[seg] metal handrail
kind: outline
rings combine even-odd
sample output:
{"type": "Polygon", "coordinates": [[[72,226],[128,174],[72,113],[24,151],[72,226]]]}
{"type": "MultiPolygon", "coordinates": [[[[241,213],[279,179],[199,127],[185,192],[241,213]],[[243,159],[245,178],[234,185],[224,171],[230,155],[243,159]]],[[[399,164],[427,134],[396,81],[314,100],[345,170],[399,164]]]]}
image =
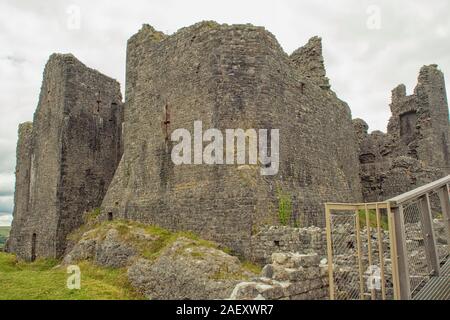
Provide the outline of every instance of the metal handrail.
{"type": "Polygon", "coordinates": [[[390,203],[391,207],[395,207],[410,200],[414,199],[436,190],[450,183],[450,175],[420,187],[387,200],[390,203]]]}
{"type": "MultiPolygon", "coordinates": [[[[415,272],[415,269],[410,270],[411,257],[408,252],[407,240],[408,222],[405,218],[406,211],[413,201],[417,202],[418,209],[417,213],[420,220],[420,229],[423,239],[423,244],[426,255],[426,262],[429,273],[435,276],[440,276],[440,262],[437,250],[433,226],[432,210],[430,200],[430,194],[438,194],[440,203],[447,240],[450,244],[450,175],[443,178],[382,202],[368,203],[325,203],[325,210],[329,275],[330,299],[334,299],[333,250],[331,215],[333,210],[337,214],[348,211],[355,213],[355,232],[357,240],[360,281],[362,285],[359,219],[359,210],[364,210],[366,219],[366,225],[370,226],[368,211],[375,209],[377,213],[378,240],[381,239],[379,209],[387,209],[390,249],[390,255],[392,263],[393,291],[395,299],[411,299],[413,291],[418,287],[412,288],[410,281],[414,277],[414,273],[410,275],[410,271],[415,272]]],[[[367,251],[369,255],[369,264],[371,264],[371,245],[370,228],[367,228],[368,238],[367,242],[368,246],[367,251]]],[[[382,249],[382,242],[378,242],[378,255],[382,249]]],[[[361,297],[365,294],[360,287],[361,297]]],[[[380,262],[384,257],[380,255],[380,262]]],[[[370,298],[374,298],[373,291],[370,298]]],[[[383,293],[383,300],[386,294],[383,293]]]]}

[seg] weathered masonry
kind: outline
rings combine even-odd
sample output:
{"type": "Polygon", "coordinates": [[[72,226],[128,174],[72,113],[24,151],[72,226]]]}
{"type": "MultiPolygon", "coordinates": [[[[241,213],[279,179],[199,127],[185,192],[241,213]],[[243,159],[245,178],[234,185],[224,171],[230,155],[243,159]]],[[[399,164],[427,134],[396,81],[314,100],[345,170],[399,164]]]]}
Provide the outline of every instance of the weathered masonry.
{"type": "Polygon", "coordinates": [[[280,198],[292,203],[293,211],[289,223],[306,225],[321,224],[322,202],[326,200],[355,201],[361,197],[358,170],[357,146],[349,107],[330,90],[323,63],[321,41],[317,37],[310,40],[307,45],[289,56],[285,54],[274,37],[263,28],[246,25],[232,26],[206,22],[182,29],[169,37],[146,25],[128,41],[127,76],[124,131],[124,154],[102,205],[104,215],[156,224],[172,229],[191,230],[203,237],[224,243],[236,252],[249,255],[251,235],[263,224],[279,224],[278,210],[280,198]],[[167,136],[176,128],[185,128],[193,132],[193,122],[202,120],[204,128],[216,128],[223,131],[227,128],[280,129],[280,169],[278,175],[262,177],[258,165],[227,166],[189,165],[174,166],[171,160],[171,143],[167,136]]]}
{"type": "Polygon", "coordinates": [[[435,180],[450,173],[449,150],[449,114],[443,73],[438,70],[436,65],[422,67],[418,79],[418,83],[412,95],[406,95],[406,89],[404,85],[400,85],[393,90],[391,108],[392,116],[389,121],[387,133],[377,131],[367,134],[368,125],[360,119],[354,119],[355,129],[359,138],[362,188],[364,199],[369,202],[381,201],[400,194],[435,180]]]}
{"type": "MultiPolygon", "coordinates": [[[[294,227],[324,226],[323,202],[381,201],[449,173],[449,133],[448,108],[443,75],[435,65],[423,67],[413,95],[407,96],[403,85],[394,90],[387,133],[375,132],[369,134],[367,124],[361,119],[352,120],[349,106],[335,95],[326,76],[320,37],[314,37],[289,56],[284,52],[273,35],[263,28],[250,25],[220,25],[214,22],[201,22],[168,36],[147,25],[129,39],[127,49],[125,99],[123,104],[118,82],[88,68],[71,55],[52,55],[46,67],[39,103],[33,122],[20,125],[17,153],[16,186],[13,228],[8,244],[9,250],[26,259],[42,256],[62,256],[67,246],[67,235],[83,223],[82,215],[87,211],[101,207],[101,220],[128,219],[161,226],[174,230],[188,230],[228,246],[235,252],[260,261],[267,260],[271,253],[285,247],[303,247],[301,241],[276,232],[265,235],[266,226],[285,224],[294,227]],[[204,129],[280,129],[280,166],[277,176],[260,176],[260,165],[174,165],[171,159],[171,132],[183,127],[192,133],[194,121],[202,121],[204,129]],[[271,239],[265,244],[254,243],[259,239],[271,239]]],[[[320,249],[321,244],[311,240],[320,249]]]]}
{"type": "Polygon", "coordinates": [[[71,55],[62,55],[56,54],[51,56],[46,66],[39,102],[33,122],[22,124],[19,128],[19,138],[17,152],[16,185],[14,217],[10,239],[8,245],[10,251],[17,253],[20,257],[31,260],[39,256],[60,257],[65,251],[67,234],[83,223],[82,215],[86,211],[99,206],[106,192],[122,153],[121,137],[122,115],[122,102],[119,83],[87,67],[71,55]]]}

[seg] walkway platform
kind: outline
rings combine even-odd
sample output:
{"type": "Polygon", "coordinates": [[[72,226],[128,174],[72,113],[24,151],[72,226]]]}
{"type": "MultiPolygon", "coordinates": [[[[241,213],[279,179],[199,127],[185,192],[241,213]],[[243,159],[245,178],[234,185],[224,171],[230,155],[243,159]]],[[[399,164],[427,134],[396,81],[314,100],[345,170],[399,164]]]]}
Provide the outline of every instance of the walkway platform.
{"type": "Polygon", "coordinates": [[[430,279],[420,291],[415,295],[414,300],[450,300],[450,260],[449,258],[443,267],[442,265],[441,271],[441,275],[438,277],[431,277],[430,279]]]}

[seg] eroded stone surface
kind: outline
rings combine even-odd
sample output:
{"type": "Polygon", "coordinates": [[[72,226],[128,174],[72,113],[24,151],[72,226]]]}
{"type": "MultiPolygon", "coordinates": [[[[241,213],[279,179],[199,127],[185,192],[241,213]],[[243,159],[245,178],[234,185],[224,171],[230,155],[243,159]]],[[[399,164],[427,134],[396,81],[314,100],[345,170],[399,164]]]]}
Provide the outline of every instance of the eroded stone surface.
{"type": "Polygon", "coordinates": [[[161,254],[154,262],[146,259],[138,259],[128,270],[128,276],[132,285],[144,294],[148,299],[223,299],[228,297],[237,283],[244,279],[255,275],[243,269],[238,259],[214,248],[194,245],[192,240],[185,238],[180,238],[167,248],[161,254]]]}
{"type": "Polygon", "coordinates": [[[270,300],[286,299],[297,300],[315,300],[326,299],[328,294],[327,279],[328,274],[324,274],[321,270],[325,267],[319,262],[320,258],[316,253],[306,254],[295,253],[291,252],[285,253],[278,252],[272,254],[272,263],[265,266],[262,271],[260,277],[252,279],[252,282],[241,282],[234,288],[230,296],[231,300],[259,300],[263,299],[270,300]]]}

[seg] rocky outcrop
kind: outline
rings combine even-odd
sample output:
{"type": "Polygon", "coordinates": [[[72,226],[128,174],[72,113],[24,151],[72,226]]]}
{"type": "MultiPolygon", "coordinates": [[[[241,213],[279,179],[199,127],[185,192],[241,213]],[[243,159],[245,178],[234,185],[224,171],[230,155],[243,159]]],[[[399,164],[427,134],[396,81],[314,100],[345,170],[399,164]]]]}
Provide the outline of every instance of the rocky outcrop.
{"type": "Polygon", "coordinates": [[[109,229],[105,235],[94,235],[96,230],[91,231],[86,233],[83,237],[72,249],[65,257],[63,261],[66,264],[73,264],[79,261],[86,260],[92,260],[97,264],[101,266],[108,267],[118,268],[127,266],[132,258],[137,254],[136,250],[122,239],[116,229],[109,229]]]}
{"type": "Polygon", "coordinates": [[[197,246],[193,240],[181,237],[163,251],[154,262],[147,259],[138,259],[128,270],[128,276],[132,285],[150,299],[223,299],[229,296],[237,282],[255,275],[242,267],[239,259],[214,248],[202,246],[197,246]]]}
{"type": "Polygon", "coordinates": [[[75,264],[84,260],[89,260],[100,266],[116,268],[126,268],[129,281],[134,288],[149,299],[223,299],[228,297],[237,283],[255,276],[256,265],[250,268],[247,264],[243,264],[238,258],[227,253],[220,249],[217,244],[199,239],[187,233],[174,234],[162,229],[131,223],[117,221],[94,224],[92,229],[82,232],[72,249],[67,253],[63,261],[64,265],[75,264]]]}

